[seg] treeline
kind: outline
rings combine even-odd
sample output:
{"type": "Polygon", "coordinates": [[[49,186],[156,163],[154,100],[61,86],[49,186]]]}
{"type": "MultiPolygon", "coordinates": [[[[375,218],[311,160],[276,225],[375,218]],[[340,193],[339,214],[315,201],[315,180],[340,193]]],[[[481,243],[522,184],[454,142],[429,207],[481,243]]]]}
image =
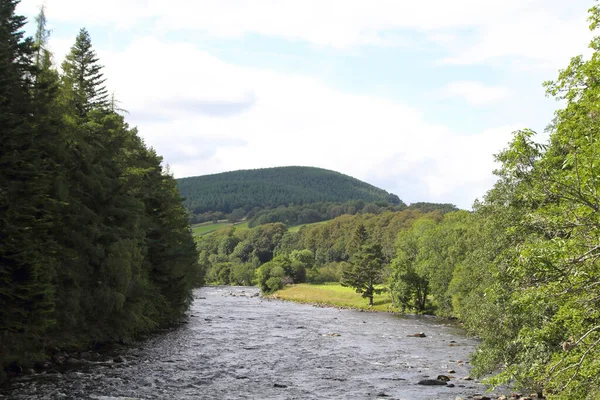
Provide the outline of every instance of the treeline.
{"type": "Polygon", "coordinates": [[[281,206],[275,209],[260,210],[253,212],[248,220],[250,228],[256,226],[268,223],[280,222],[288,226],[293,226],[307,224],[329,220],[342,215],[369,214],[380,214],[391,211],[415,210],[425,213],[438,211],[443,214],[454,211],[458,211],[457,207],[451,204],[429,203],[422,202],[410,204],[408,207],[403,203],[396,205],[384,202],[365,203],[362,199],[343,203],[316,203],[304,205],[281,206]]]}
{"type": "Polygon", "coordinates": [[[230,214],[236,209],[242,209],[248,212],[255,208],[263,209],[276,208],[280,206],[301,205],[322,202],[342,203],[353,200],[361,200],[366,203],[375,202],[383,202],[393,205],[403,204],[397,196],[354,178],[334,171],[310,167],[278,167],[252,170],[245,170],[202,176],[178,179],[177,183],[184,200],[184,206],[194,215],[219,212],[230,214]]]}
{"type": "Polygon", "coordinates": [[[300,205],[280,206],[274,209],[256,207],[248,212],[243,209],[234,209],[229,215],[221,212],[209,212],[199,215],[192,215],[189,221],[193,224],[211,221],[215,222],[226,219],[233,223],[246,219],[250,227],[271,223],[280,222],[289,227],[294,226],[330,220],[342,215],[369,214],[379,214],[391,211],[416,210],[425,213],[438,211],[443,214],[459,210],[455,205],[444,203],[429,203],[423,202],[413,203],[407,206],[403,203],[395,205],[381,201],[372,203],[366,203],[361,200],[354,200],[343,203],[321,202],[300,205]]]}
{"type": "Polygon", "coordinates": [[[16,0],[0,0],[0,366],[14,371],[41,361],[54,349],[82,349],[91,344],[129,339],[180,319],[190,300],[190,289],[203,281],[198,256],[175,180],[162,169],[160,156],[144,145],[136,130],[126,124],[106,90],[101,66],[92,47],[88,32],[82,28],[59,73],[46,46],[49,35],[43,8],[37,18],[37,31],[34,38],[25,38],[23,31],[25,18],[15,14],[16,0]]]}
{"type": "MultiPolygon", "coordinates": [[[[207,282],[221,284],[238,284],[247,285],[258,282],[254,271],[271,261],[287,263],[293,259],[304,263],[304,273],[296,274],[296,279],[292,279],[286,274],[282,275],[281,285],[288,281],[298,282],[307,280],[311,282],[340,281],[341,275],[341,267],[350,260],[353,252],[352,238],[357,227],[364,226],[371,235],[381,245],[388,262],[394,256],[396,238],[399,232],[409,228],[413,222],[424,215],[414,209],[400,212],[386,212],[378,215],[372,214],[343,215],[323,224],[305,226],[296,232],[290,232],[281,222],[261,225],[251,229],[226,228],[198,239],[201,263],[207,271],[207,282]]],[[[430,214],[433,218],[444,218],[440,212],[430,214]]]]}

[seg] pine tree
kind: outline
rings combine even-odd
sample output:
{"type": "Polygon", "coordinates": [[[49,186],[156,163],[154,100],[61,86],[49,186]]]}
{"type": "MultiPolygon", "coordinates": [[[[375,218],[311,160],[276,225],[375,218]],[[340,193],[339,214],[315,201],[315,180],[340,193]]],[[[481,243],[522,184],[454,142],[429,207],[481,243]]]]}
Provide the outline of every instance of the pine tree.
{"type": "Polygon", "coordinates": [[[92,48],[90,35],[86,29],[82,28],[79,33],[74,44],[62,65],[67,100],[70,106],[75,109],[79,117],[84,117],[93,109],[101,109],[105,110],[109,108],[108,92],[104,84],[106,80],[101,72],[103,67],[98,63],[98,59],[95,52],[92,48]]]}
{"type": "Polygon", "coordinates": [[[46,329],[52,322],[50,316],[53,309],[53,289],[51,282],[55,261],[49,248],[53,245],[49,235],[51,220],[47,210],[50,182],[48,178],[48,166],[43,155],[46,151],[41,133],[37,128],[34,102],[32,96],[34,78],[38,71],[33,61],[35,47],[31,38],[24,39],[22,28],[26,18],[14,14],[18,2],[13,0],[0,0],[0,244],[0,365],[22,358],[31,358],[28,354],[32,342],[40,342],[46,329]]]}
{"type": "Polygon", "coordinates": [[[36,17],[37,28],[34,40],[35,40],[35,65],[40,68],[49,52],[46,47],[50,35],[50,31],[46,28],[47,20],[45,14],[45,6],[41,5],[39,13],[36,17]]]}
{"type": "Polygon", "coordinates": [[[375,288],[375,285],[382,283],[382,274],[385,261],[381,245],[373,243],[369,238],[365,226],[361,223],[355,230],[353,241],[353,253],[347,266],[343,271],[341,283],[344,286],[348,286],[352,287],[365,298],[369,298],[369,305],[373,307],[373,295],[381,291],[375,288]]]}

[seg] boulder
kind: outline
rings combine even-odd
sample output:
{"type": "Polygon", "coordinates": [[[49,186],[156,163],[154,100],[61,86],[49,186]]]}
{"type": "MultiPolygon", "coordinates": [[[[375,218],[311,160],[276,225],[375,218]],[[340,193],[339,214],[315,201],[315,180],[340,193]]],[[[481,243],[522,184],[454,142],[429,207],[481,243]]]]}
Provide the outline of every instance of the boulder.
{"type": "Polygon", "coordinates": [[[421,380],[416,384],[423,385],[431,386],[436,385],[442,385],[446,386],[447,385],[447,381],[435,379],[422,379],[424,380],[421,380]]]}

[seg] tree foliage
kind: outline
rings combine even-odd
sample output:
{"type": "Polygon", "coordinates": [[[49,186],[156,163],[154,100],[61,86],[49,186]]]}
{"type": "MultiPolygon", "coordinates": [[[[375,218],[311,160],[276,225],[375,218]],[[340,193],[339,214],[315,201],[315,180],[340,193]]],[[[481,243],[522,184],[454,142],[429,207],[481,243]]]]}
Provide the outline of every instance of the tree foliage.
{"type": "Polygon", "coordinates": [[[102,67],[98,62],[99,60],[95,52],[92,48],[91,39],[88,32],[85,28],[81,28],[70,51],[66,56],[62,65],[63,73],[63,86],[66,100],[69,107],[75,110],[79,117],[84,117],[93,109],[107,109],[108,105],[108,92],[104,84],[106,80],[103,76],[102,67]]]}
{"type": "MultiPolygon", "coordinates": [[[[276,208],[280,206],[301,205],[323,202],[343,203],[353,200],[360,200],[364,202],[374,202],[379,201],[392,205],[403,204],[397,196],[356,179],[340,173],[319,168],[299,167],[279,167],[253,170],[243,170],[210,175],[178,179],[178,186],[184,198],[184,205],[191,213],[196,215],[208,212],[221,212],[228,214],[239,208],[246,210],[276,208]]],[[[283,221],[267,221],[271,222],[285,222],[283,221]]]]}
{"type": "Polygon", "coordinates": [[[43,8],[38,17],[35,39],[25,38],[22,29],[25,19],[15,14],[16,1],[1,0],[0,6],[0,181],[0,365],[19,364],[24,366],[44,359],[45,351],[56,348],[81,349],[95,343],[124,340],[179,320],[189,303],[191,288],[203,279],[196,248],[174,179],[163,170],[161,157],[144,145],[136,130],[129,127],[121,116],[105,108],[102,72],[91,46],[89,35],[81,30],[62,76],[54,67],[47,47],[48,33],[43,8]]]}
{"type": "Polygon", "coordinates": [[[385,259],[383,254],[381,245],[370,240],[368,234],[364,225],[359,225],[355,231],[352,243],[352,255],[347,266],[342,273],[341,284],[344,286],[349,286],[355,289],[357,293],[361,294],[363,298],[369,299],[369,305],[373,306],[373,298],[374,294],[380,292],[376,285],[383,283],[383,270],[385,263],[385,259]]]}

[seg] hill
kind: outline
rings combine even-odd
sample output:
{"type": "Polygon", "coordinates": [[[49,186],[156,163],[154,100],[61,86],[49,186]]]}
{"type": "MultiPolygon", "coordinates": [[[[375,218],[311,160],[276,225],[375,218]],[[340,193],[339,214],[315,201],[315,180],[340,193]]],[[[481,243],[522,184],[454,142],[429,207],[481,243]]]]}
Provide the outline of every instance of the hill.
{"type": "Polygon", "coordinates": [[[236,209],[242,209],[246,212],[256,208],[275,208],[281,206],[309,204],[323,202],[343,203],[355,200],[367,203],[381,202],[393,205],[403,204],[397,196],[357,179],[334,171],[311,167],[278,167],[272,168],[249,170],[242,170],[202,176],[177,179],[177,185],[184,200],[183,204],[193,214],[212,212],[230,213],[236,209]]]}

